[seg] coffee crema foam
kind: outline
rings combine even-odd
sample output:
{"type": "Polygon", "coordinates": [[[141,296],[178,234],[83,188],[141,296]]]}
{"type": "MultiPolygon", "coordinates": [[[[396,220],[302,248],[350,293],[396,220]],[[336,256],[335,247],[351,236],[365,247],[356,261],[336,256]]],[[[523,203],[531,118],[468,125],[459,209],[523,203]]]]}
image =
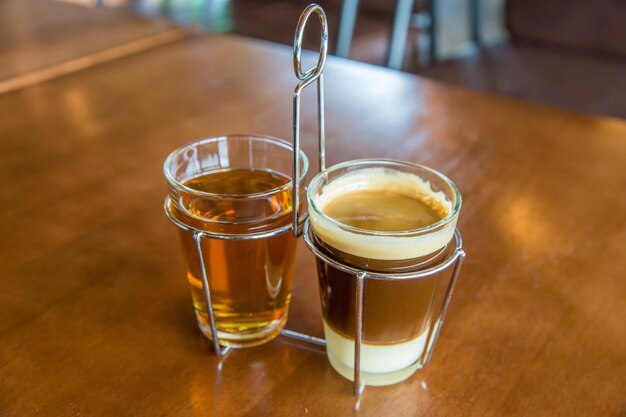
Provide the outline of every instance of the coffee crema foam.
{"type": "MultiPolygon", "coordinates": [[[[419,234],[415,230],[403,231],[378,232],[370,230],[360,231],[323,216],[310,207],[309,214],[315,234],[329,245],[339,250],[358,257],[382,260],[401,260],[417,258],[431,254],[446,246],[451,239],[456,226],[456,218],[452,219],[442,228],[430,231],[426,234],[419,234]]],[[[349,172],[333,180],[328,184],[322,187],[319,193],[310,197],[319,211],[326,214],[325,209],[334,201],[346,194],[362,191],[375,192],[396,193],[421,202],[439,215],[442,220],[452,212],[452,204],[441,191],[434,191],[429,182],[416,175],[388,168],[376,167],[362,169],[349,172]]]]}

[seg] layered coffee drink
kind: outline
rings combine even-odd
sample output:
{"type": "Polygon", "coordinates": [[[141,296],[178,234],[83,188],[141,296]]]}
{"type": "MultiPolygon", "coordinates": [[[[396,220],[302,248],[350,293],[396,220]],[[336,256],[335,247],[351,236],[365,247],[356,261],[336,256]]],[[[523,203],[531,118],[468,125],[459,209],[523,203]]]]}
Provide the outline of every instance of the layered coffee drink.
{"type": "MultiPolygon", "coordinates": [[[[427,168],[404,162],[363,160],[335,166],[313,178],[309,190],[309,211],[315,245],[329,257],[340,263],[366,272],[400,274],[431,268],[446,259],[454,249],[449,244],[453,237],[460,204],[460,196],[454,185],[442,175],[427,168]]],[[[443,275],[451,273],[445,270],[419,279],[367,280],[364,286],[363,311],[363,335],[361,349],[361,371],[364,382],[369,385],[386,385],[401,381],[412,374],[417,368],[428,344],[433,314],[437,301],[437,292],[443,275]]],[[[318,272],[328,358],[335,369],[346,378],[353,379],[355,324],[355,300],[356,276],[318,259],[318,272]]]]}

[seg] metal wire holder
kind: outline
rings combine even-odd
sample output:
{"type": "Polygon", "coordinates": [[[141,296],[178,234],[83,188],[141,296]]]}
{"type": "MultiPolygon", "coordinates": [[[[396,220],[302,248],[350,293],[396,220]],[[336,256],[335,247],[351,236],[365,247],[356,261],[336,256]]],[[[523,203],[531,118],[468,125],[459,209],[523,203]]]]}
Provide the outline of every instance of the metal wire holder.
{"type": "MultiPolygon", "coordinates": [[[[241,234],[216,233],[198,229],[185,224],[172,214],[170,196],[166,198],[164,207],[167,217],[178,227],[193,234],[202,280],[204,297],[206,302],[214,354],[221,358],[230,351],[231,346],[220,346],[211,297],[211,290],[203,256],[201,243],[203,238],[231,240],[263,239],[284,233],[293,232],[297,238],[304,233],[304,240],[316,257],[325,263],[345,272],[353,274],[356,279],[355,304],[355,319],[354,394],[359,398],[365,388],[362,380],[360,359],[364,325],[363,308],[364,289],[367,280],[397,280],[425,278],[445,270],[453,265],[453,271],[444,298],[443,304],[435,320],[431,320],[431,324],[424,351],[419,360],[418,370],[426,367],[430,360],[435,342],[437,338],[446,313],[464,256],[460,234],[457,229],[454,236],[456,244],[454,251],[447,259],[429,269],[407,273],[378,273],[356,269],[329,257],[317,246],[311,236],[312,231],[306,213],[299,214],[299,198],[300,186],[297,180],[300,169],[300,132],[301,94],[304,89],[317,80],[318,110],[319,170],[324,171],[325,165],[323,70],[328,48],[328,26],[326,16],[322,8],[316,4],[311,4],[303,12],[298,22],[295,35],[293,60],[295,73],[299,81],[294,91],[293,100],[293,147],[294,145],[292,198],[293,216],[292,223],[271,231],[241,234]],[[301,57],[304,30],[309,17],[314,13],[318,16],[321,29],[320,49],[317,64],[303,73],[301,57]]],[[[324,339],[290,330],[283,329],[281,335],[319,346],[327,346],[324,339]]]]}

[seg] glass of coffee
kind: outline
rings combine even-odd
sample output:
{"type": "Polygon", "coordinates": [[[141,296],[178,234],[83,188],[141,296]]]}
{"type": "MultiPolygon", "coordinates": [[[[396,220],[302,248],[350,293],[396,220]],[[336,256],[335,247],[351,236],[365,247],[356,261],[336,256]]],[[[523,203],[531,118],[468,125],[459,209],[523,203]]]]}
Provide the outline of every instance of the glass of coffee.
{"type": "MultiPolygon", "coordinates": [[[[190,285],[197,321],[201,331],[214,342],[214,347],[224,346],[243,347],[259,345],[276,337],[285,325],[289,306],[297,239],[291,231],[292,207],[292,171],[293,148],[289,142],[269,137],[241,135],[231,135],[201,140],[181,147],[170,154],[164,163],[164,173],[170,188],[165,210],[168,216],[179,228],[179,234],[187,267],[187,278],[190,285]],[[217,329],[217,340],[211,329],[217,329]],[[204,285],[205,278],[209,288],[204,285]]],[[[302,185],[308,166],[307,157],[300,151],[299,190],[305,190],[302,185]]],[[[304,211],[305,203],[298,209],[304,211]]]]}
{"type": "Polygon", "coordinates": [[[389,385],[403,380],[425,365],[438,331],[445,307],[457,268],[455,262],[461,252],[460,237],[455,230],[461,204],[461,196],[455,185],[445,176],[429,168],[411,163],[392,160],[358,160],[335,165],[317,174],[310,183],[307,192],[310,228],[305,238],[317,257],[318,274],[328,359],[337,372],[352,381],[355,373],[355,353],[361,368],[358,374],[365,385],[389,385]],[[360,349],[356,353],[355,340],[357,331],[360,349]],[[355,298],[357,290],[363,295],[355,298]]]}

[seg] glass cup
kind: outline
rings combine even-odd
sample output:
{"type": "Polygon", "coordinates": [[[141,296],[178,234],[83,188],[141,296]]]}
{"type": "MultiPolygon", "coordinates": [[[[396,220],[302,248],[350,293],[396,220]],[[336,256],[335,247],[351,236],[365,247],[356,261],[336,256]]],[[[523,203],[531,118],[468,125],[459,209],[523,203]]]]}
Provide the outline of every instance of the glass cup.
{"type": "MultiPolygon", "coordinates": [[[[164,166],[164,172],[170,190],[165,209],[168,216],[179,228],[179,234],[187,267],[187,278],[190,285],[197,322],[204,335],[212,340],[211,319],[207,306],[202,277],[203,268],[209,284],[211,304],[219,345],[238,347],[255,346],[271,340],[278,335],[286,323],[290,299],[297,239],[291,231],[292,208],[292,173],[293,147],[289,142],[269,137],[242,135],[229,135],[202,140],[182,146],[167,157],[164,166]]],[[[300,151],[301,169],[298,179],[301,191],[308,166],[307,157],[300,151]]],[[[306,204],[301,204],[298,210],[303,211],[306,204]]],[[[304,201],[304,193],[299,201],[304,201]]]]}
{"type": "MultiPolygon", "coordinates": [[[[358,270],[370,276],[365,279],[362,287],[360,365],[361,382],[367,385],[389,385],[406,379],[427,362],[451,292],[444,289],[452,287],[457,269],[454,265],[460,251],[460,239],[455,230],[461,204],[461,196],[455,185],[445,176],[429,168],[411,163],[391,160],[356,160],[336,165],[316,175],[309,185],[307,193],[310,227],[307,242],[317,256],[318,275],[328,359],[337,372],[350,380],[354,379],[355,349],[355,320],[359,320],[356,297],[358,270]],[[385,193],[390,190],[436,206],[443,211],[438,221],[410,230],[372,230],[340,222],[326,213],[333,204],[338,205],[338,197],[363,191],[373,191],[376,199],[379,194],[391,219],[398,215],[396,206],[386,207],[385,193]]],[[[357,203],[349,208],[351,215],[359,217],[361,208],[357,203]]]]}

